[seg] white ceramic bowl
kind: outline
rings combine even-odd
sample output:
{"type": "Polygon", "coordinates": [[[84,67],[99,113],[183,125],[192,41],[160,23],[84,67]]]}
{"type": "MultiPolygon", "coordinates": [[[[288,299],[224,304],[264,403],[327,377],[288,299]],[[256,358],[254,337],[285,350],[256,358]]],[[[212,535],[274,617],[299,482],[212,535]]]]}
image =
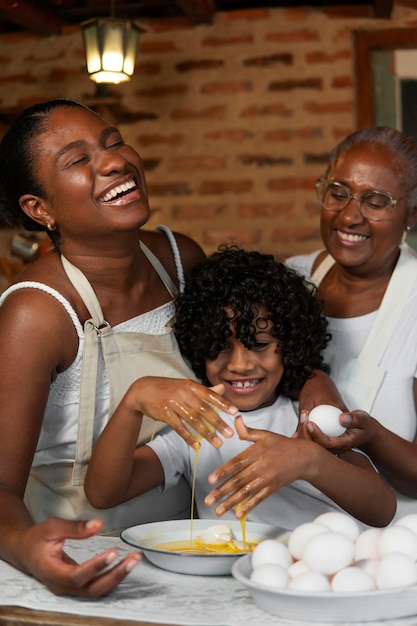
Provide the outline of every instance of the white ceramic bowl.
{"type": "Polygon", "coordinates": [[[255,603],[259,608],[282,619],[313,622],[321,624],[328,623],[362,622],[393,619],[417,615],[417,585],[387,590],[378,590],[354,593],[337,593],[333,592],[321,593],[309,593],[293,590],[276,590],[251,581],[251,554],[247,554],[233,564],[232,571],[233,577],[247,588],[255,603]]]}
{"type": "MultiPolygon", "coordinates": [[[[178,573],[207,576],[231,575],[232,564],[246,554],[186,554],[156,549],[152,547],[161,543],[190,539],[191,534],[191,520],[173,520],[137,525],[121,532],[121,539],[128,544],[142,551],[149,561],[160,568],[178,573]]],[[[210,527],[219,523],[228,525],[234,539],[242,540],[241,523],[237,520],[224,520],[220,519],[197,519],[192,521],[192,533],[193,537],[210,527]]],[[[250,542],[258,542],[268,538],[274,538],[283,534],[283,529],[259,523],[246,522],[246,540],[250,542]]]]}

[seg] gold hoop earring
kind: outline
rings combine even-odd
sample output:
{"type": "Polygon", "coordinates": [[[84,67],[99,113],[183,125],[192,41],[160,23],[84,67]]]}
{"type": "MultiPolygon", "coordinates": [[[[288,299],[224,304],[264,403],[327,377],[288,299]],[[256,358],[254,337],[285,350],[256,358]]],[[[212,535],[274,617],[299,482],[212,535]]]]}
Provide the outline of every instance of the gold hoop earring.
{"type": "Polygon", "coordinates": [[[51,232],[55,230],[56,229],[56,225],[53,225],[49,222],[47,222],[46,225],[47,230],[51,232]]]}

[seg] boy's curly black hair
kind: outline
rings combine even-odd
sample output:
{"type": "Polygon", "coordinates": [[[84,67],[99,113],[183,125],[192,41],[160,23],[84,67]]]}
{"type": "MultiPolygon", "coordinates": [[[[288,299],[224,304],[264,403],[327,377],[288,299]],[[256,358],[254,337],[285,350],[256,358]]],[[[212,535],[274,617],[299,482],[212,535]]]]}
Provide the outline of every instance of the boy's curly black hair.
{"type": "Polygon", "coordinates": [[[284,374],[278,388],[280,393],[290,395],[302,386],[314,369],[329,370],[323,361],[322,352],[331,338],[327,331],[327,322],[314,295],[314,287],[295,272],[270,255],[241,249],[235,246],[221,248],[202,262],[196,264],[187,277],[184,292],[176,295],[176,318],[174,329],[182,354],[189,362],[197,377],[208,385],[205,369],[205,359],[215,359],[224,347],[227,339],[231,335],[230,318],[225,312],[226,307],[234,312],[233,323],[237,338],[249,349],[256,343],[254,320],[262,306],[273,324],[272,333],[278,339],[280,352],[284,367],[284,374]]]}

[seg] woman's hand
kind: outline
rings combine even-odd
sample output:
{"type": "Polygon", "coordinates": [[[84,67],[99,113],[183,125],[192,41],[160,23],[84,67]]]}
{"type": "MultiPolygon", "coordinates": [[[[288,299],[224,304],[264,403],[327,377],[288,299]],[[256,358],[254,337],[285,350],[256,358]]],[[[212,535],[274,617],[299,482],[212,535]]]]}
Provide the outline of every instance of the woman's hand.
{"type": "Polygon", "coordinates": [[[248,428],[244,425],[242,417],[238,416],[235,421],[236,431],[240,439],[254,442],[246,450],[221,466],[207,478],[211,486],[223,481],[221,485],[212,490],[205,498],[205,505],[211,506],[222,501],[215,509],[216,515],[220,516],[232,508],[236,508],[236,517],[240,519],[256,506],[270,495],[282,487],[300,478],[308,468],[311,444],[266,431],[248,428]]]}
{"type": "Polygon", "coordinates": [[[223,443],[218,433],[229,439],[235,432],[219,417],[218,410],[223,411],[232,415],[238,413],[238,408],[222,398],[220,394],[224,392],[223,384],[210,388],[192,380],[157,377],[143,377],[133,383],[122,402],[128,404],[131,410],[165,423],[171,427],[191,446],[195,448],[199,447],[199,441],[202,437],[215,447],[220,447],[223,443]]]}
{"type": "Polygon", "coordinates": [[[112,549],[97,555],[83,563],[79,564],[67,555],[63,548],[67,539],[86,539],[98,533],[102,526],[102,521],[98,519],[87,521],[71,521],[58,518],[50,518],[45,521],[18,532],[16,538],[19,542],[21,551],[24,556],[25,570],[47,586],[49,590],[55,594],[88,597],[98,597],[107,595],[119,584],[140,561],[141,555],[135,551],[117,562],[118,552],[112,549]]]}
{"type": "Polygon", "coordinates": [[[375,419],[364,411],[358,410],[349,412],[345,412],[340,415],[339,420],[342,425],[346,427],[346,432],[339,436],[334,436],[330,437],[324,434],[316,424],[308,419],[308,411],[301,411],[297,433],[298,438],[309,439],[332,452],[336,454],[348,451],[353,448],[362,449],[374,438],[378,425],[375,419]]]}

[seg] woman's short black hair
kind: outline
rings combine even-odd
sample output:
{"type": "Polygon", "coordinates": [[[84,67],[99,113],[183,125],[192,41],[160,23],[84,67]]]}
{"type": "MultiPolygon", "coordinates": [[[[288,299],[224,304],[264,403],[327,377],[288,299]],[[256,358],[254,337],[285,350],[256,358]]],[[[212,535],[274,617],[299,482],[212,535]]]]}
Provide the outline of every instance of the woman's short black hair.
{"type": "Polygon", "coordinates": [[[197,377],[209,385],[205,372],[205,359],[215,359],[224,347],[227,339],[231,335],[230,318],[226,313],[226,307],[234,312],[233,325],[238,339],[249,349],[256,343],[254,320],[262,306],[272,324],[272,333],[278,340],[278,350],[283,361],[284,371],[278,392],[288,395],[303,385],[314,369],[329,371],[323,360],[322,353],[331,336],[327,333],[327,322],[314,295],[314,287],[294,271],[275,259],[273,255],[244,250],[236,246],[224,246],[205,260],[195,265],[187,277],[184,291],[176,296],[176,318],[174,329],[182,354],[189,362],[197,377]]]}

